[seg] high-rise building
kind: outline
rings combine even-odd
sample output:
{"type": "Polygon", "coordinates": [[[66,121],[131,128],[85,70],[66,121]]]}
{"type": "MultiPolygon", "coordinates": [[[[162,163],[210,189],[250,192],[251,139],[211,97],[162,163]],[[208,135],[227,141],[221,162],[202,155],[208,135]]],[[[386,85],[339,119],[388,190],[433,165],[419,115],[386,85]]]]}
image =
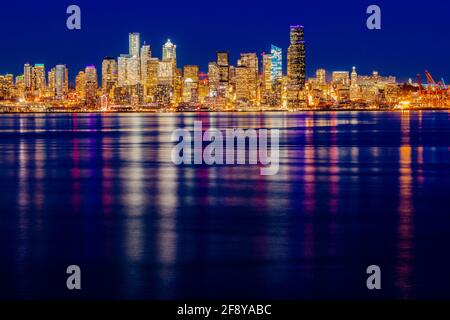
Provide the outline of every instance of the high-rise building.
{"type": "Polygon", "coordinates": [[[190,65],[186,65],[184,68],[184,72],[183,93],[183,101],[186,102],[193,102],[197,101],[198,97],[199,72],[199,68],[198,66],[190,65]]]}
{"type": "Polygon", "coordinates": [[[140,33],[133,32],[135,33],[129,33],[129,55],[132,57],[139,57],[140,45],[140,33]]]}
{"type": "Polygon", "coordinates": [[[150,45],[146,45],[144,44],[141,49],[140,60],[140,65],[141,70],[140,72],[141,78],[141,82],[144,86],[147,81],[147,73],[149,62],[151,58],[151,49],[150,45]]]}
{"type": "Polygon", "coordinates": [[[282,49],[272,44],[271,49],[271,81],[272,83],[276,82],[280,82],[282,79],[283,74],[282,71],[282,49]]]}
{"type": "Polygon", "coordinates": [[[163,58],[162,56],[163,61],[171,61],[175,63],[176,65],[176,45],[173,44],[169,38],[166,43],[163,46],[163,58]]]}
{"type": "Polygon", "coordinates": [[[66,96],[68,92],[68,70],[66,66],[67,65],[57,65],[55,68],[55,98],[60,100],[66,97],[66,96]]]}
{"type": "Polygon", "coordinates": [[[118,61],[118,84],[119,86],[123,86],[127,85],[128,81],[127,83],[128,76],[127,78],[127,67],[128,63],[129,55],[123,55],[123,54],[119,56],[118,61]]]}
{"type": "MultiPolygon", "coordinates": [[[[238,62],[238,67],[245,67],[248,69],[247,82],[250,97],[249,98],[252,102],[256,102],[257,98],[258,88],[258,59],[256,53],[242,53],[238,62]]],[[[240,70],[241,75],[244,73],[243,70],[240,70]]],[[[238,77],[237,68],[236,70],[236,77],[238,77]]]]}
{"type": "Polygon", "coordinates": [[[24,79],[25,89],[28,91],[32,89],[32,66],[28,63],[27,62],[24,66],[24,79]]]}
{"type": "Polygon", "coordinates": [[[236,101],[245,101],[247,102],[253,99],[253,92],[252,94],[253,87],[248,84],[252,81],[253,75],[253,69],[244,65],[240,65],[235,68],[236,74],[236,101]]]}
{"type": "Polygon", "coordinates": [[[111,57],[106,57],[103,59],[102,66],[102,88],[103,94],[107,95],[110,98],[112,98],[114,88],[117,86],[118,80],[118,67],[117,63],[115,59],[111,57]]]}
{"type": "Polygon", "coordinates": [[[262,57],[262,86],[265,93],[269,92],[271,90],[272,86],[271,74],[272,70],[272,58],[271,54],[263,54],[262,57]]]}
{"type": "Polygon", "coordinates": [[[118,86],[131,86],[136,85],[140,83],[140,61],[137,56],[125,55],[121,55],[118,59],[118,86]]]}
{"type": "Polygon", "coordinates": [[[54,98],[56,94],[55,92],[56,90],[56,70],[57,69],[53,68],[48,72],[48,82],[47,89],[48,95],[52,98],[54,98]]]}
{"type": "Polygon", "coordinates": [[[208,65],[208,72],[209,92],[209,96],[213,97],[217,97],[219,88],[220,82],[220,69],[219,65],[215,62],[210,62],[208,65]]]}
{"type": "Polygon", "coordinates": [[[297,25],[290,27],[290,45],[288,49],[288,67],[287,71],[288,81],[289,86],[294,87],[298,89],[303,89],[305,85],[306,77],[306,70],[305,66],[306,62],[305,43],[304,38],[304,27],[297,25]]]}
{"type": "Polygon", "coordinates": [[[352,68],[351,79],[351,86],[355,86],[357,85],[357,81],[358,75],[356,69],[356,67],[354,67],[352,68]]]}
{"type": "Polygon", "coordinates": [[[320,69],[316,70],[316,80],[318,85],[325,85],[326,83],[326,70],[324,69],[320,69]]]}
{"type": "Polygon", "coordinates": [[[14,94],[14,78],[12,74],[8,74],[4,75],[0,75],[0,100],[10,100],[13,98],[14,94]]]}
{"type": "Polygon", "coordinates": [[[174,86],[174,80],[176,73],[176,71],[172,62],[170,61],[164,60],[166,61],[160,61],[158,67],[158,83],[163,84],[174,86]]]}
{"type": "Polygon", "coordinates": [[[42,98],[45,94],[47,89],[45,65],[43,64],[35,64],[35,65],[32,70],[32,88],[35,93],[35,96],[42,98]]]}
{"type": "Polygon", "coordinates": [[[144,84],[144,92],[145,100],[148,102],[154,102],[155,92],[156,94],[156,88],[158,84],[158,77],[159,59],[155,58],[150,58],[147,64],[146,75],[145,80],[146,78],[146,82],[144,84]]]}
{"type": "Polygon", "coordinates": [[[86,76],[84,72],[82,71],[80,71],[76,77],[76,95],[79,101],[80,100],[84,100],[86,96],[86,76]]]}
{"type": "Polygon", "coordinates": [[[185,66],[184,67],[184,79],[188,79],[188,78],[192,79],[194,83],[198,84],[199,78],[199,67],[194,65],[187,65],[185,66]]]}
{"type": "Polygon", "coordinates": [[[25,96],[25,86],[24,75],[17,75],[15,79],[15,87],[16,91],[15,95],[20,99],[23,99],[25,96]]]}
{"type": "Polygon", "coordinates": [[[97,101],[98,78],[97,73],[96,67],[92,65],[85,67],[86,90],[86,94],[85,98],[88,105],[95,105],[97,101]]]}

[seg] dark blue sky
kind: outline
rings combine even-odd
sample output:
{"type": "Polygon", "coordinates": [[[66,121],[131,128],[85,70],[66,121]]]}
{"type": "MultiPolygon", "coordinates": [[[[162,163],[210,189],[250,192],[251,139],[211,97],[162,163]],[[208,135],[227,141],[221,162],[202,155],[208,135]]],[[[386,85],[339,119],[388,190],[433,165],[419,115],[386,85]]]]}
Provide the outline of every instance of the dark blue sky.
{"type": "Polygon", "coordinates": [[[349,0],[343,1],[319,0],[232,0],[214,1],[200,0],[170,1],[134,0],[130,1],[78,0],[69,1],[63,0],[17,0],[0,3],[0,30],[1,36],[0,73],[21,73],[23,62],[44,63],[50,67],[61,62],[68,65],[71,78],[87,64],[94,64],[99,67],[104,56],[117,56],[128,51],[128,31],[140,32],[144,40],[151,45],[154,55],[160,57],[162,45],[169,36],[176,45],[179,65],[198,64],[205,71],[208,61],[214,60],[216,50],[230,50],[233,65],[240,52],[269,51],[271,43],[282,47],[285,54],[289,41],[289,24],[305,24],[307,47],[307,71],[310,76],[318,66],[333,70],[339,69],[348,70],[355,64],[361,73],[368,73],[375,69],[384,74],[394,74],[405,80],[428,68],[436,78],[447,77],[450,83],[450,3],[446,0],[427,1],[409,0],[349,0]],[[82,10],[82,31],[69,31],[66,27],[66,7],[71,4],[78,4],[82,10]],[[382,10],[382,31],[371,31],[366,28],[366,8],[371,4],[378,4],[382,10]]]}

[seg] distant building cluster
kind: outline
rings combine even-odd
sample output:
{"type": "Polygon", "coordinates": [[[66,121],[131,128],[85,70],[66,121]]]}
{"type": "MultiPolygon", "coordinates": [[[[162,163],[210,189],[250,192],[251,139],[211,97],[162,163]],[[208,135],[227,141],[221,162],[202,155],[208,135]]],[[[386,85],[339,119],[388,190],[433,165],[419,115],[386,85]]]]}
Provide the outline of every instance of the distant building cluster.
{"type": "Polygon", "coordinates": [[[260,56],[255,52],[241,53],[236,65],[231,65],[229,52],[223,51],[217,52],[215,61],[209,62],[207,73],[200,72],[199,66],[189,64],[180,69],[177,64],[177,46],[169,39],[162,47],[162,58],[153,57],[151,46],[141,42],[140,33],[129,33],[129,52],[116,57],[104,57],[101,68],[101,79],[95,66],[90,65],[76,75],[75,84],[69,86],[68,68],[64,65],[58,65],[48,71],[43,64],[25,64],[23,74],[15,77],[10,74],[0,76],[0,101],[6,101],[18,108],[22,107],[26,110],[45,108],[53,110],[101,110],[105,111],[124,110],[217,110],[221,111],[282,110],[292,110],[312,108],[351,108],[355,106],[368,107],[395,106],[408,95],[417,90],[407,90],[398,84],[395,77],[383,77],[375,71],[369,76],[358,75],[355,67],[352,71],[335,71],[328,75],[325,69],[317,69],[315,78],[306,78],[306,56],[304,27],[299,25],[290,26],[290,41],[286,57],[286,74],[283,74],[283,50],[275,45],[271,46],[270,53],[264,53],[260,56]]]}

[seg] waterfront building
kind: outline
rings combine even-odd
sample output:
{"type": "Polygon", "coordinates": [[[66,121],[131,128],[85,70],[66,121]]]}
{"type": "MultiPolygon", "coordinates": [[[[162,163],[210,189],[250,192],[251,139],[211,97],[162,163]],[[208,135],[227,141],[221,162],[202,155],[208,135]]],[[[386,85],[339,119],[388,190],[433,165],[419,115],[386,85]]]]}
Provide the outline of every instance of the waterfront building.
{"type": "MultiPolygon", "coordinates": [[[[243,68],[240,68],[239,75],[236,68],[236,86],[238,86],[237,82],[242,80],[244,76],[247,80],[246,87],[247,85],[249,95],[248,99],[253,103],[257,103],[258,83],[258,59],[256,53],[242,53],[238,62],[238,67],[245,67],[246,71],[243,70],[243,68]]],[[[241,95],[237,93],[237,97],[241,95]]]]}
{"type": "Polygon", "coordinates": [[[175,63],[176,66],[176,45],[173,44],[169,38],[166,43],[163,45],[162,52],[163,52],[162,59],[164,61],[171,61],[175,63]]]}
{"type": "Polygon", "coordinates": [[[54,70],[55,70],[55,89],[54,87],[55,93],[55,98],[59,100],[61,100],[65,99],[68,93],[68,70],[66,66],[61,64],[62,65],[57,65],[54,70]]]}
{"type": "Polygon", "coordinates": [[[132,58],[133,57],[139,58],[140,44],[140,33],[134,32],[130,33],[129,34],[129,54],[132,58]]]}
{"type": "Polygon", "coordinates": [[[104,57],[102,64],[102,90],[103,94],[107,96],[110,100],[114,94],[114,89],[118,84],[118,65],[116,59],[111,57],[104,57]]]}
{"type": "Polygon", "coordinates": [[[290,87],[295,87],[299,89],[303,89],[305,85],[306,79],[306,57],[304,35],[304,26],[295,25],[290,27],[290,45],[288,49],[288,63],[287,74],[290,87]]]}
{"type": "Polygon", "coordinates": [[[84,71],[80,71],[76,77],[76,95],[78,100],[80,101],[84,101],[86,97],[86,76],[84,71]]]}
{"type": "Polygon", "coordinates": [[[85,90],[85,100],[87,105],[92,105],[90,106],[96,105],[97,101],[97,100],[98,79],[96,67],[92,65],[90,65],[85,68],[85,79],[86,83],[85,90]]]}
{"type": "Polygon", "coordinates": [[[151,57],[151,46],[147,45],[144,44],[141,49],[140,60],[140,66],[141,70],[140,71],[141,78],[141,82],[145,87],[146,81],[147,83],[148,69],[151,57]]]}

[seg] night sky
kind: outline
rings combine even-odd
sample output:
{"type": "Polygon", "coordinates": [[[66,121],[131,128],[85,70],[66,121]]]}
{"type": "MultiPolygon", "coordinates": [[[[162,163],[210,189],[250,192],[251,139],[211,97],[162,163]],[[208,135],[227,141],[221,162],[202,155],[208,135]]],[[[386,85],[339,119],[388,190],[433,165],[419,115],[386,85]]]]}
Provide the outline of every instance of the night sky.
{"type": "Polygon", "coordinates": [[[393,74],[404,80],[428,69],[437,78],[446,77],[450,83],[450,5],[448,0],[427,1],[409,0],[349,0],[343,1],[319,0],[230,0],[226,1],[188,0],[157,1],[147,0],[118,1],[90,0],[55,0],[29,1],[2,1],[0,23],[1,42],[0,59],[0,73],[21,73],[24,62],[47,64],[47,68],[59,63],[68,64],[71,79],[88,64],[95,64],[99,69],[104,56],[117,56],[128,51],[128,32],[141,32],[141,38],[151,45],[154,56],[161,57],[161,47],[168,37],[177,45],[178,65],[197,64],[206,72],[208,62],[215,60],[215,52],[219,50],[229,50],[234,65],[240,52],[269,52],[271,43],[282,47],[285,55],[289,40],[289,24],[304,24],[307,47],[307,75],[313,75],[316,68],[322,67],[328,70],[350,70],[354,64],[360,73],[368,73],[377,69],[382,75],[393,74]],[[373,3],[382,8],[382,30],[372,32],[366,28],[366,8],[373,3]],[[66,8],[72,4],[80,5],[82,12],[82,30],[72,32],[66,28],[66,8]]]}

